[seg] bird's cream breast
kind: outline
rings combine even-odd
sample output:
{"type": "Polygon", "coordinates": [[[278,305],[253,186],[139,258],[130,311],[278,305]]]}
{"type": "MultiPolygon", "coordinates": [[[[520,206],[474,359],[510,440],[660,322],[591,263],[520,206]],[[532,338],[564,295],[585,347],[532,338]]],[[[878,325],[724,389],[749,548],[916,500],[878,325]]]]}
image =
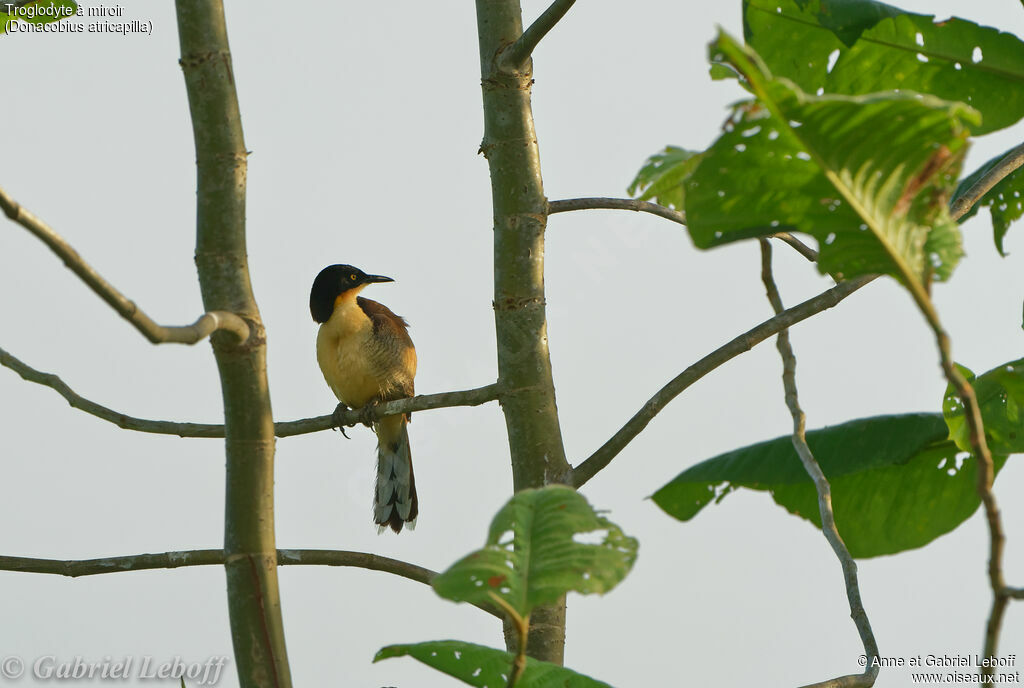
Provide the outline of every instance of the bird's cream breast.
{"type": "Polygon", "coordinates": [[[331,318],[320,326],[317,339],[317,359],[326,381],[340,401],[353,408],[358,408],[380,395],[381,391],[365,354],[368,342],[373,335],[372,324],[355,302],[354,298],[336,305],[331,318]]]}

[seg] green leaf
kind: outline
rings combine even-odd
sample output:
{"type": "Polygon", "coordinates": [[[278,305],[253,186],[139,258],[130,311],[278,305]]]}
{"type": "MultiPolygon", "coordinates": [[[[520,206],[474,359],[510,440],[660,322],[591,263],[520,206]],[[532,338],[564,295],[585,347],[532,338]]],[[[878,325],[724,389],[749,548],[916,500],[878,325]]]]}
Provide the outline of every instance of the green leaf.
{"type": "Polygon", "coordinates": [[[622,580],[631,568],[636,557],[637,541],[623,534],[618,527],[594,511],[583,497],[574,490],[564,486],[550,486],[546,488],[520,491],[500,510],[491,523],[486,546],[460,560],[433,579],[431,584],[439,595],[451,600],[493,604],[498,597],[524,617],[536,606],[555,601],[570,590],[586,594],[607,592],[622,580]]]}
{"type": "Polygon", "coordinates": [[[958,18],[937,22],[935,16],[907,13],[890,6],[868,0],[744,0],[745,39],[762,55],[773,74],[791,79],[805,91],[857,95],[897,89],[931,94],[946,100],[966,102],[983,114],[981,124],[974,127],[974,134],[982,134],[1010,126],[1024,116],[1024,43],[1014,35],[958,18]]]}
{"type": "MultiPolygon", "coordinates": [[[[13,12],[0,12],[0,35],[5,34],[8,21],[17,19],[32,24],[47,24],[68,17],[75,16],[79,5],[71,0],[35,0],[23,3],[17,3],[12,0],[7,0],[14,4],[18,4],[19,8],[13,12]]],[[[0,2],[0,7],[6,7],[6,3],[0,2]]]]}
{"type": "Polygon", "coordinates": [[[684,190],[683,183],[696,167],[700,159],[699,153],[668,145],[662,152],[651,155],[647,160],[627,189],[627,193],[642,200],[653,200],[658,204],[681,211],[684,206],[684,190]]]}
{"type": "MultiPolygon", "coordinates": [[[[831,485],[833,507],[838,529],[853,557],[863,558],[889,554],[923,546],[966,520],[978,507],[975,460],[946,439],[948,431],[940,414],[910,414],[862,419],[807,433],[808,444],[831,485]]],[[[794,450],[789,435],[715,456],[686,470],[652,496],[656,504],[675,518],[688,521],[713,499],[719,501],[737,487],[769,491],[776,503],[821,528],[816,489],[794,450]]],[[[994,457],[997,472],[1007,457],[994,457]]]]}
{"type": "MultiPolygon", "coordinates": [[[[961,223],[973,216],[980,207],[989,207],[993,228],[994,241],[999,253],[1005,257],[1004,239],[1010,224],[1020,218],[1024,212],[1024,168],[1018,168],[1005,177],[988,191],[960,220],[961,223]]],[[[991,159],[970,175],[961,180],[954,193],[951,205],[970,190],[973,185],[991,170],[1009,154],[1016,151],[1010,151],[991,159]]]]}
{"type": "Polygon", "coordinates": [[[820,269],[842,277],[876,273],[890,274],[907,283],[948,278],[961,255],[959,230],[946,207],[965,152],[968,133],[965,124],[978,120],[976,113],[964,105],[906,93],[865,96],[808,96],[787,79],[773,79],[757,55],[723,33],[711,47],[711,59],[733,64],[759,99],[740,106],[686,183],[686,212],[689,230],[697,247],[704,248],[788,229],[805,232],[819,239],[820,269]]]}
{"type": "MultiPolygon", "coordinates": [[[[1007,454],[1024,452],[1024,358],[1004,364],[977,377],[968,369],[962,366],[957,367],[973,388],[981,411],[987,444],[992,453],[1007,454]]],[[[953,387],[948,385],[943,402],[943,414],[951,438],[959,448],[965,451],[971,451],[968,427],[962,402],[953,387]]]]}
{"type": "MultiPolygon", "coordinates": [[[[505,688],[509,671],[514,657],[511,653],[492,648],[464,642],[447,640],[388,646],[381,649],[374,658],[374,662],[395,657],[410,656],[429,666],[472,686],[483,688],[505,688]]],[[[516,685],[533,688],[612,688],[605,683],[554,664],[527,658],[526,668],[516,685]]]]}

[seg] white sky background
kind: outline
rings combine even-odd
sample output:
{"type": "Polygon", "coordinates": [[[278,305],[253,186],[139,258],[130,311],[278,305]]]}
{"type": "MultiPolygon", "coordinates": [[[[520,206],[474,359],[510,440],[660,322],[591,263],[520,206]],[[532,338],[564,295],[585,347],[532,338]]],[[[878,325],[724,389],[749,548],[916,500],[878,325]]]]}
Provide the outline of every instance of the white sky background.
{"type": "MultiPolygon", "coordinates": [[[[366,291],[410,320],[421,363],[416,390],[427,393],[481,386],[496,379],[491,297],[491,214],[486,161],[476,153],[483,132],[473,3],[325,3],[288,14],[276,3],[229,1],[227,16],[249,159],[248,229],[252,280],[269,336],[269,377],[278,421],[327,414],[336,404],[316,365],[307,290],[319,268],[343,261],[398,280],[366,291]]],[[[615,685],[797,685],[857,671],[861,646],[849,614],[839,566],[821,533],[758,493],[738,492],[682,525],[644,498],[684,468],[719,452],[789,432],[777,353],[767,341],[689,389],[582,492],[642,543],[635,570],[605,598],[570,596],[566,665],[615,685]]],[[[153,21],[154,35],[17,35],[0,38],[4,97],[0,185],[69,240],[102,274],[162,324],[189,324],[202,312],[194,265],[194,153],[172,3],[127,3],[123,18],[153,21]]],[[[548,230],[547,277],[550,344],[566,450],[574,464],[596,449],[664,383],[698,358],[768,317],[755,242],[698,253],[681,227],[656,217],[606,210],[553,215],[548,230]]],[[[223,443],[130,433],[70,408],[57,394],[0,369],[0,554],[81,559],[222,545],[223,443]]],[[[740,36],[740,3],[642,2],[579,2],[536,51],[534,106],[547,197],[619,196],[648,154],[670,143],[699,149],[712,142],[739,88],[707,77],[705,47],[719,23],[740,36]]],[[[511,480],[502,413],[492,405],[418,413],[410,430],[422,513],[416,532],[378,537],[370,516],[375,441],[370,431],[326,432],[278,441],[277,545],[370,551],[439,569],[483,543],[490,518],[510,494],[511,480]]],[[[133,416],[216,423],[221,413],[219,383],[209,345],[152,347],[23,229],[7,222],[0,229],[0,345],[35,368],[59,374],[78,393],[133,416]]],[[[223,570],[209,567],[82,578],[0,573],[0,656],[141,657],[195,661],[231,653],[223,570]]],[[[452,686],[456,682],[408,658],[369,663],[377,649],[391,643],[456,638],[501,647],[500,625],[474,608],[448,603],[420,584],[361,569],[286,567],[279,574],[291,667],[296,686],[452,686]]],[[[931,335],[908,297],[892,280],[881,280],[794,330],[801,398],[812,428],[875,414],[938,410],[944,388],[931,335]]],[[[964,527],[921,550],[860,562],[861,589],[883,656],[978,653],[989,606],[986,525],[978,512],[964,527]]],[[[935,295],[960,361],[980,372],[1021,355],[1021,226],[1010,229],[1007,260],[996,256],[986,211],[964,227],[968,259],[935,295]]],[[[996,483],[1009,538],[1005,568],[1010,584],[1024,584],[1024,471],[1015,457],[996,483]]],[[[1011,0],[902,1],[907,10],[964,16],[1024,36],[1024,12],[1011,0]]],[[[781,246],[776,251],[782,297],[790,306],[830,286],[801,257],[781,246]]],[[[999,649],[1024,663],[1024,606],[1009,608],[999,649]]],[[[1021,141],[1019,125],[976,147],[967,169],[1021,141]]],[[[883,670],[880,688],[910,685],[909,670],[883,670]]],[[[524,2],[528,20],[547,4],[524,2]]],[[[222,686],[238,685],[233,660],[222,686]]]]}

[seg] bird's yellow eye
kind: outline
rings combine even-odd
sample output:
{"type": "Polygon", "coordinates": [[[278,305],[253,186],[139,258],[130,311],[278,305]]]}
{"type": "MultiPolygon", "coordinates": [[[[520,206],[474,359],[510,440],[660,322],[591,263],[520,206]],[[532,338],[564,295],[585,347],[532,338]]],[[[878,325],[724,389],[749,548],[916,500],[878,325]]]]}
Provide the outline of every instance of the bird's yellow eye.
{"type": "Polygon", "coordinates": [[[357,280],[357,276],[354,274],[350,274],[350,281],[354,281],[353,282],[357,280]]]}

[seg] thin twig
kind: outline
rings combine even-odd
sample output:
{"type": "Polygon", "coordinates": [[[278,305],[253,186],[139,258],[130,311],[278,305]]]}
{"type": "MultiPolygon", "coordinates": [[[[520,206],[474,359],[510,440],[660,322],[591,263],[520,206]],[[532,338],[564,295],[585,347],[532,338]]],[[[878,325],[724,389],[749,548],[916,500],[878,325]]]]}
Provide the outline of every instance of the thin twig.
{"type": "Polygon", "coordinates": [[[578,210],[599,209],[627,210],[637,212],[647,212],[680,224],[686,225],[685,214],[658,204],[643,200],[596,197],[590,198],[581,198],[557,200],[548,202],[548,215],[553,214],[578,210]]]}
{"type": "Polygon", "coordinates": [[[716,368],[775,334],[820,312],[833,307],[854,292],[873,280],[877,276],[864,276],[842,282],[836,286],[771,318],[727,343],[690,366],[662,388],[619,430],[593,454],[573,469],[571,484],[578,488],[591,479],[628,445],[670,401],[691,385],[716,368]]]}
{"type": "MultiPolygon", "coordinates": [[[[578,210],[599,209],[627,210],[637,212],[647,212],[683,225],[687,224],[685,213],[651,202],[642,200],[599,197],[579,198],[548,201],[548,215],[578,210]]],[[[818,258],[818,252],[805,244],[788,232],[779,232],[771,236],[787,243],[811,262],[816,262],[818,258]]]]}
{"type": "Polygon", "coordinates": [[[0,188],[0,208],[8,218],[25,228],[49,247],[64,263],[77,276],[120,315],[129,322],[152,343],[173,343],[194,344],[218,330],[229,332],[241,343],[250,338],[250,327],[246,320],[233,313],[222,311],[212,311],[204,314],[190,326],[161,326],[154,321],[135,304],[109,283],[87,263],[82,258],[73,247],[44,222],[13,200],[4,190],[0,188]]]}
{"type": "MultiPolygon", "coordinates": [[[[72,407],[111,423],[123,429],[156,434],[163,434],[194,438],[224,438],[224,426],[220,424],[206,424],[139,419],[108,408],[81,396],[74,391],[56,375],[36,370],[0,348],[0,365],[9,368],[26,380],[51,388],[65,398],[72,407]]],[[[500,396],[500,387],[496,382],[479,388],[426,395],[386,402],[366,410],[356,409],[338,415],[338,419],[347,425],[362,422],[363,418],[377,419],[385,416],[457,406],[475,406],[495,400],[500,396]]],[[[275,436],[282,438],[336,428],[334,415],[326,415],[312,418],[275,423],[275,436]]]]}
{"type": "MultiPolygon", "coordinates": [[[[928,295],[915,282],[907,281],[908,286],[917,306],[925,317],[934,334],[940,355],[942,369],[947,381],[954,387],[964,406],[964,413],[969,429],[969,440],[977,465],[977,490],[981,500],[989,527],[990,541],[990,553],[988,567],[988,576],[993,599],[986,627],[983,652],[983,657],[993,657],[997,655],[1002,622],[1010,599],[1009,590],[1005,583],[1002,564],[1005,541],[1005,535],[997,502],[992,489],[994,478],[994,464],[985,436],[981,411],[973,388],[956,368],[951,352],[951,342],[928,295]]],[[[981,675],[986,676],[994,674],[995,668],[991,666],[981,667],[981,675]]]]}
{"type": "Polygon", "coordinates": [[[549,32],[574,4],[576,0],[556,0],[526,29],[516,42],[504,50],[500,58],[503,67],[507,69],[518,69],[531,57],[532,53],[543,37],[549,32]]]}
{"type": "MultiPolygon", "coordinates": [[[[834,688],[838,686],[873,686],[879,670],[875,660],[878,656],[878,648],[860,596],[856,564],[837,530],[832,506],[830,485],[807,443],[805,434],[806,418],[799,404],[796,380],[796,359],[791,346],[788,329],[783,329],[778,333],[777,346],[783,362],[783,379],[785,391],[785,400],[793,419],[793,445],[805,469],[814,482],[817,493],[822,530],[833,551],[841,563],[851,615],[861,638],[866,658],[865,671],[859,675],[849,675],[814,684],[805,688],[834,688]]],[[[762,256],[762,278],[770,303],[777,314],[784,313],[784,308],[772,273],[771,246],[767,239],[761,238],[759,242],[762,256]]]]}
{"type": "MultiPolygon", "coordinates": [[[[216,565],[222,565],[226,562],[223,550],[206,549],[132,555],[83,560],[61,560],[6,556],[0,555],[0,571],[49,574],[75,578],[80,577],[134,571],[216,565]]],[[[370,553],[338,550],[303,549],[277,549],[277,563],[281,566],[302,565],[363,568],[387,573],[428,585],[437,574],[431,570],[414,564],[370,553]]],[[[495,608],[485,605],[475,606],[500,619],[505,617],[495,608]]]]}
{"type": "Polygon", "coordinates": [[[789,245],[811,262],[817,262],[819,253],[805,244],[788,232],[780,232],[771,236],[780,240],[789,245]]]}
{"type": "Polygon", "coordinates": [[[1024,143],[1008,151],[1004,158],[984,175],[951,205],[950,212],[954,220],[958,220],[968,212],[990,190],[1012,172],[1024,165],[1024,143]]]}

